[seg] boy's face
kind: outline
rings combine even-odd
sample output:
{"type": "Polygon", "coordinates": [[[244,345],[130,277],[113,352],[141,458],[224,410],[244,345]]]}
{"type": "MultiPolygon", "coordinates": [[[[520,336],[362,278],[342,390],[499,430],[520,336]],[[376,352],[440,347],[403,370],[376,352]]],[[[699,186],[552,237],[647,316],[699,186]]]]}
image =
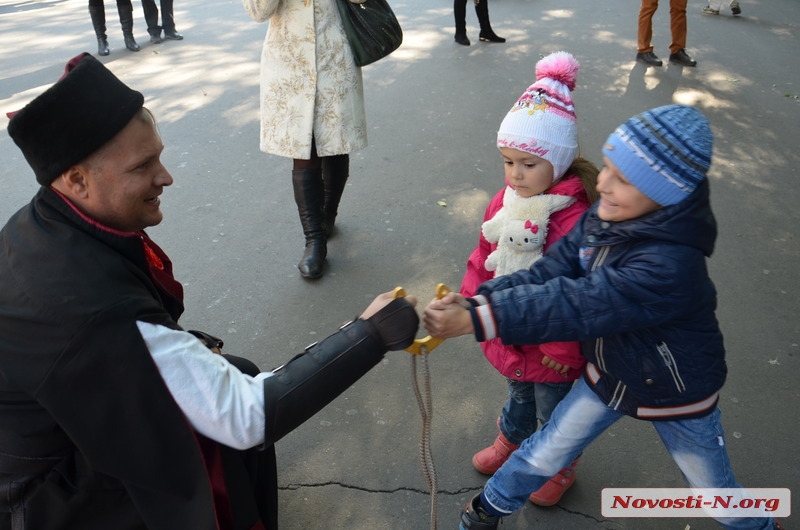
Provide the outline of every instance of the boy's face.
{"type": "Polygon", "coordinates": [[[504,160],[505,180],[521,197],[526,198],[543,193],[553,184],[554,169],[551,163],[544,159],[526,152],[517,149],[501,146],[500,150],[504,160]]]}
{"type": "Polygon", "coordinates": [[[596,188],[600,196],[600,200],[597,212],[600,219],[607,221],[616,222],[637,218],[662,207],[637,189],[631,182],[627,180],[617,168],[607,157],[603,157],[604,165],[599,174],[596,188]]]}

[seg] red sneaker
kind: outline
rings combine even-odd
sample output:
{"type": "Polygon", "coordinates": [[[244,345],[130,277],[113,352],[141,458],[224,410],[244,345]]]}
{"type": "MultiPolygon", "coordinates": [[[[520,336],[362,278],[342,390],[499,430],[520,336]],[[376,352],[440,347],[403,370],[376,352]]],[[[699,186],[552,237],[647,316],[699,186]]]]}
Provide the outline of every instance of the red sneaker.
{"type": "Polygon", "coordinates": [[[539,489],[531,494],[529,498],[531,502],[539,506],[552,506],[558,503],[566,491],[572,486],[576,479],[575,472],[575,468],[580,458],[573,461],[570,465],[560,471],[539,489]]]}
{"type": "Polygon", "coordinates": [[[520,446],[510,443],[504,435],[500,432],[492,445],[480,451],[473,456],[472,463],[476,470],[483,474],[492,475],[507,461],[509,457],[520,446]]]}

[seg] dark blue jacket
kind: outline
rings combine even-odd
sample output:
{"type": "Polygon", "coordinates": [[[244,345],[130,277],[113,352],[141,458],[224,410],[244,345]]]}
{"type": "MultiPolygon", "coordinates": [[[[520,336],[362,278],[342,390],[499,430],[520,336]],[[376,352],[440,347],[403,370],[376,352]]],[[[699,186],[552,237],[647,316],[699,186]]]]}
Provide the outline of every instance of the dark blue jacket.
{"type": "Polygon", "coordinates": [[[716,290],[708,274],[705,259],[711,255],[716,237],[716,223],[710,207],[708,184],[706,180],[688,199],[632,220],[617,223],[599,220],[595,204],[568,235],[560,240],[530,269],[483,283],[474,303],[488,302],[490,311],[472,309],[478,341],[497,335],[507,344],[581,340],[582,352],[589,362],[583,376],[604,402],[627,415],[649,420],[668,420],[701,416],[713,410],[726,375],[723,340],[715,315],[716,290]]]}

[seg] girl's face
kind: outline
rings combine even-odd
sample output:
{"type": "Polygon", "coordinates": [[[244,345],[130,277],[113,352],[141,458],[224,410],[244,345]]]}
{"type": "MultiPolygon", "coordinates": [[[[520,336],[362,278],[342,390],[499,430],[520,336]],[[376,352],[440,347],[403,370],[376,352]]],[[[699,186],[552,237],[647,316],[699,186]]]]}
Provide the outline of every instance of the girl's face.
{"type": "Polygon", "coordinates": [[[661,206],[645,195],[621,174],[618,168],[605,156],[603,159],[604,165],[599,174],[596,188],[600,196],[600,203],[597,211],[599,218],[606,221],[617,222],[633,219],[659,209],[661,206]]]}
{"type": "Polygon", "coordinates": [[[501,146],[500,151],[504,160],[505,180],[520,196],[526,198],[541,194],[553,185],[554,169],[551,163],[539,157],[517,149],[501,146]]]}

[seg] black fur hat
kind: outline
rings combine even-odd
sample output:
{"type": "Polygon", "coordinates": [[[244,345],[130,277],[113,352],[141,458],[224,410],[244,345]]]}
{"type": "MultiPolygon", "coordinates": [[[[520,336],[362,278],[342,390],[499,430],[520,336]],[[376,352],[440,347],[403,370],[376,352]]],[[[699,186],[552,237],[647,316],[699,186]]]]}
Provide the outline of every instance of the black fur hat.
{"type": "Polygon", "coordinates": [[[16,113],[9,113],[8,132],[34,171],[37,181],[44,186],[49,186],[59,175],[97,150],[122,130],[142,107],[144,102],[142,94],[129,88],[99,61],[88,53],[83,53],[68,61],[64,75],[52,86],[16,113]]]}

